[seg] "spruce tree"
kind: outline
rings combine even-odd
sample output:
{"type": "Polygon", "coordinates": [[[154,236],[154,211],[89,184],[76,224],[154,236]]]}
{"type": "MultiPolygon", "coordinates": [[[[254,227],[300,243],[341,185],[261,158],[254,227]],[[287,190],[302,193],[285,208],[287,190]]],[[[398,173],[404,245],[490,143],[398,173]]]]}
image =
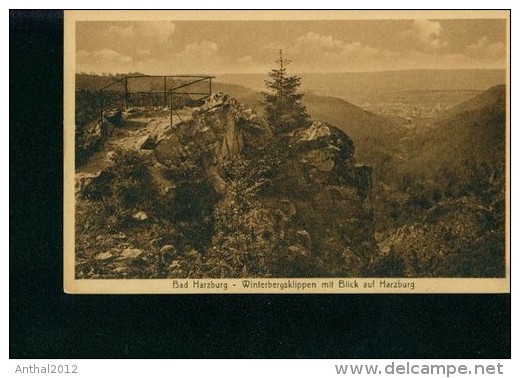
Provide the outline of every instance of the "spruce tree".
{"type": "Polygon", "coordinates": [[[274,128],[277,133],[289,132],[297,128],[307,126],[309,123],[310,118],[302,102],[303,94],[298,91],[301,84],[301,77],[294,75],[288,77],[286,67],[291,61],[283,59],[282,50],[279,50],[278,68],[272,70],[268,73],[269,79],[265,81],[266,87],[271,91],[262,93],[264,97],[263,102],[268,123],[274,128]]]}

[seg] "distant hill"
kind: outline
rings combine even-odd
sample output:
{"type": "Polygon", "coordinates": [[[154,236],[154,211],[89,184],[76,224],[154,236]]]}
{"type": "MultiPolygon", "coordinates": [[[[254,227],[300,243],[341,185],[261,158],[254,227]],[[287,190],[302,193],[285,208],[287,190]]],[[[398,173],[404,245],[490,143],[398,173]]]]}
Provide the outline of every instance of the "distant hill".
{"type": "MultiPolygon", "coordinates": [[[[137,72],[104,76],[98,75],[81,73],[76,75],[76,91],[83,91],[96,92],[110,85],[110,91],[123,92],[125,89],[125,84],[123,80],[116,83],[116,81],[125,77],[138,76],[128,81],[128,88],[129,92],[163,91],[164,87],[164,78],[159,76],[142,77],[147,75],[137,72]]],[[[166,85],[167,89],[170,89],[177,85],[186,83],[189,79],[181,77],[168,77],[166,80],[166,85]]]]}
{"type": "Polygon", "coordinates": [[[112,83],[118,79],[114,76],[105,76],[85,74],[76,74],[76,79],[75,86],[76,91],[98,91],[104,87],[112,83]]]}
{"type": "Polygon", "coordinates": [[[225,93],[230,95],[239,101],[246,106],[250,107],[254,110],[259,114],[263,114],[263,108],[261,104],[262,96],[260,92],[251,89],[240,85],[219,82],[215,82],[212,88],[214,92],[220,92],[225,93]]]}
{"type": "MultiPolygon", "coordinates": [[[[361,94],[382,92],[386,93],[403,91],[428,90],[483,90],[496,85],[504,84],[506,79],[505,70],[497,69],[475,69],[443,70],[421,69],[417,70],[370,72],[324,73],[303,73],[298,75],[302,77],[302,89],[307,92],[311,91],[321,95],[338,97],[352,101],[350,97],[356,97],[361,94]]],[[[225,74],[218,76],[216,80],[222,82],[241,85],[256,90],[263,90],[265,74],[225,74]]]]}
{"type": "MultiPolygon", "coordinates": [[[[306,93],[304,97],[304,102],[310,115],[314,120],[326,122],[346,132],[353,139],[356,150],[355,156],[359,162],[372,165],[376,170],[380,170],[384,165],[389,164],[397,153],[401,130],[391,121],[383,117],[374,114],[338,98],[306,93]]],[[[215,83],[215,90],[230,94],[241,102],[252,108],[259,114],[263,114],[263,108],[261,104],[262,94],[239,85],[220,83],[215,83]]]]}
{"type": "Polygon", "coordinates": [[[417,136],[416,157],[413,165],[418,165],[423,169],[436,169],[459,165],[466,161],[477,163],[503,163],[505,147],[505,93],[506,89],[504,85],[499,85],[491,88],[479,95],[448,110],[432,123],[432,128],[417,136]]]}
{"type": "Polygon", "coordinates": [[[387,251],[380,256],[384,270],[376,271],[376,275],[394,274],[400,276],[453,277],[503,277],[505,273],[505,211],[506,207],[505,184],[506,89],[504,85],[493,87],[473,98],[449,109],[435,119],[429,128],[418,128],[415,137],[409,139],[409,147],[413,144],[411,158],[403,162],[401,171],[395,175],[400,179],[396,187],[388,187],[376,201],[375,206],[380,222],[380,228],[388,236],[381,238],[381,251],[387,251]],[[396,271],[389,273],[396,266],[396,271]]]}
{"type": "Polygon", "coordinates": [[[439,123],[440,119],[447,119],[461,113],[467,113],[487,109],[493,111],[493,109],[505,110],[505,85],[497,85],[488,89],[484,92],[464,102],[446,110],[436,121],[439,123]]]}

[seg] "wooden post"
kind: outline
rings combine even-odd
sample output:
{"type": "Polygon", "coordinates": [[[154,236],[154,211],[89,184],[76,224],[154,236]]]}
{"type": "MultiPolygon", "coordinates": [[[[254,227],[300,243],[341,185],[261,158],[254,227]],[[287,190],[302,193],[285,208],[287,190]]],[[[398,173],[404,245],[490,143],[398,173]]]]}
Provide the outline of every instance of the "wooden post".
{"type": "Polygon", "coordinates": [[[170,99],[170,127],[174,126],[173,125],[173,102],[172,98],[173,98],[171,90],[169,93],[170,99]]]}
{"type": "Polygon", "coordinates": [[[167,105],[167,95],[166,88],[167,82],[167,78],[168,77],[164,76],[163,86],[164,96],[164,107],[168,106],[167,105]]]}
{"type": "Polygon", "coordinates": [[[209,81],[209,95],[213,94],[212,93],[212,79],[210,76],[209,81]]]}
{"type": "Polygon", "coordinates": [[[125,77],[125,111],[128,107],[128,77],[125,77]]]}

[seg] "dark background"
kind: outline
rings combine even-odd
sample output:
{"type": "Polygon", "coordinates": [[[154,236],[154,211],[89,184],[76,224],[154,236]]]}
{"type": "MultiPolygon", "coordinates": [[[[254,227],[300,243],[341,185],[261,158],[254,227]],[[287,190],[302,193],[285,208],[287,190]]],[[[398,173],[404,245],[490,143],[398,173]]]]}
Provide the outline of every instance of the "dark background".
{"type": "Polygon", "coordinates": [[[10,246],[10,358],[283,358],[308,357],[325,358],[510,358],[510,295],[155,295],[68,295],[63,293],[62,253],[63,121],[63,13],[59,11],[10,11],[10,246]]]}

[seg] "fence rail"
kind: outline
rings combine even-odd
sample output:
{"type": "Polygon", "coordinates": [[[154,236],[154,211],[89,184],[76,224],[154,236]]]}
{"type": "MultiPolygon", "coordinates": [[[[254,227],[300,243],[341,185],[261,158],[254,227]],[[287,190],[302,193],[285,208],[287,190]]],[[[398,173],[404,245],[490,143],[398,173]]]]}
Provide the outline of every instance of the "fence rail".
{"type": "Polygon", "coordinates": [[[172,114],[174,107],[179,108],[204,99],[210,96],[212,92],[212,80],[215,76],[201,75],[138,75],[134,76],[125,76],[104,87],[99,90],[100,106],[100,115],[103,120],[106,111],[114,109],[128,109],[129,107],[143,105],[169,107],[172,114]]]}

